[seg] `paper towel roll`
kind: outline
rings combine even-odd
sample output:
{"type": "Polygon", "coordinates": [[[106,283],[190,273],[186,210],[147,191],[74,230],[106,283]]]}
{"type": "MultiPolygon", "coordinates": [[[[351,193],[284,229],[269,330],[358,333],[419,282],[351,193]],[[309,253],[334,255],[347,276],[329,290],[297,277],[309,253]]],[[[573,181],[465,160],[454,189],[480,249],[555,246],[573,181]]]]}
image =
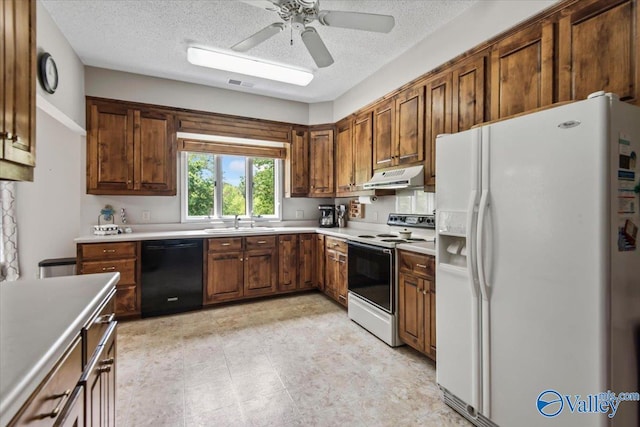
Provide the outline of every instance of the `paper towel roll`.
{"type": "Polygon", "coordinates": [[[358,202],[362,204],[371,204],[377,200],[377,197],[375,196],[359,196],[358,198],[358,202]]]}

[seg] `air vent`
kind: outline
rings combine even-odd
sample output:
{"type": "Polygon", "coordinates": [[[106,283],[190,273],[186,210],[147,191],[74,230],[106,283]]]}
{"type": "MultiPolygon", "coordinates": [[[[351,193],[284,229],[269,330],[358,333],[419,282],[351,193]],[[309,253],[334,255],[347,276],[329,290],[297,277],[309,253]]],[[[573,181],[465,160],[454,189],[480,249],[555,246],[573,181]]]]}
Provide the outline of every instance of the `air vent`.
{"type": "Polygon", "coordinates": [[[388,177],[396,177],[401,176],[405,174],[406,169],[397,169],[395,170],[387,171],[382,173],[383,176],[388,177]]]}
{"type": "Polygon", "coordinates": [[[254,86],[254,84],[252,83],[234,79],[229,79],[228,82],[228,84],[233,85],[245,87],[250,88],[254,86]]]}

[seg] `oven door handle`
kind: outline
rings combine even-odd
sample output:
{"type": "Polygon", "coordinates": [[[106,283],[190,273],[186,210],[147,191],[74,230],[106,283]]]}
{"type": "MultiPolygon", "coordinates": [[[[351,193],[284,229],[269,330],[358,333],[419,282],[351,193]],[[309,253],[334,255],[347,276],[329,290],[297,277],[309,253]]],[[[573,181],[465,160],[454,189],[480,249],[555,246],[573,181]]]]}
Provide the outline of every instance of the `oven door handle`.
{"type": "Polygon", "coordinates": [[[392,249],[385,248],[373,245],[359,243],[351,241],[347,241],[348,246],[352,246],[366,249],[391,255],[393,253],[392,249]]]}

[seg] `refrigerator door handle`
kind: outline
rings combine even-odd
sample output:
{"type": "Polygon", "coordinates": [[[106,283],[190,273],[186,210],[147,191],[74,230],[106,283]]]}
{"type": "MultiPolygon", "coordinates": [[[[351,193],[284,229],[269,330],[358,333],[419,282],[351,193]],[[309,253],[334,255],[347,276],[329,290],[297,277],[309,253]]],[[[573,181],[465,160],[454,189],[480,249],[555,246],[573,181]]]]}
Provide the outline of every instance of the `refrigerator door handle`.
{"type": "Polygon", "coordinates": [[[480,290],[483,300],[488,301],[488,289],[485,275],[484,262],[485,255],[483,250],[484,236],[484,225],[488,204],[488,190],[484,189],[482,192],[479,207],[477,231],[476,252],[477,256],[476,260],[477,264],[479,284],[480,290]]]}

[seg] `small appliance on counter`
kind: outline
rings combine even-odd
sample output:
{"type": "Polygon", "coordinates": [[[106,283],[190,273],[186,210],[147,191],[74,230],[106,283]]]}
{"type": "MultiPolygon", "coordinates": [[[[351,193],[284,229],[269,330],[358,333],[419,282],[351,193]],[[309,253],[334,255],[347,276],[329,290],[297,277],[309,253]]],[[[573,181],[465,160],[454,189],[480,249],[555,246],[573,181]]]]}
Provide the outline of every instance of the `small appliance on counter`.
{"type": "Polygon", "coordinates": [[[320,214],[319,223],[320,227],[325,228],[331,228],[336,226],[335,213],[335,205],[319,205],[320,214]]]}
{"type": "Polygon", "coordinates": [[[337,223],[338,227],[342,228],[346,227],[347,212],[346,205],[336,205],[336,211],[337,223]]]}

